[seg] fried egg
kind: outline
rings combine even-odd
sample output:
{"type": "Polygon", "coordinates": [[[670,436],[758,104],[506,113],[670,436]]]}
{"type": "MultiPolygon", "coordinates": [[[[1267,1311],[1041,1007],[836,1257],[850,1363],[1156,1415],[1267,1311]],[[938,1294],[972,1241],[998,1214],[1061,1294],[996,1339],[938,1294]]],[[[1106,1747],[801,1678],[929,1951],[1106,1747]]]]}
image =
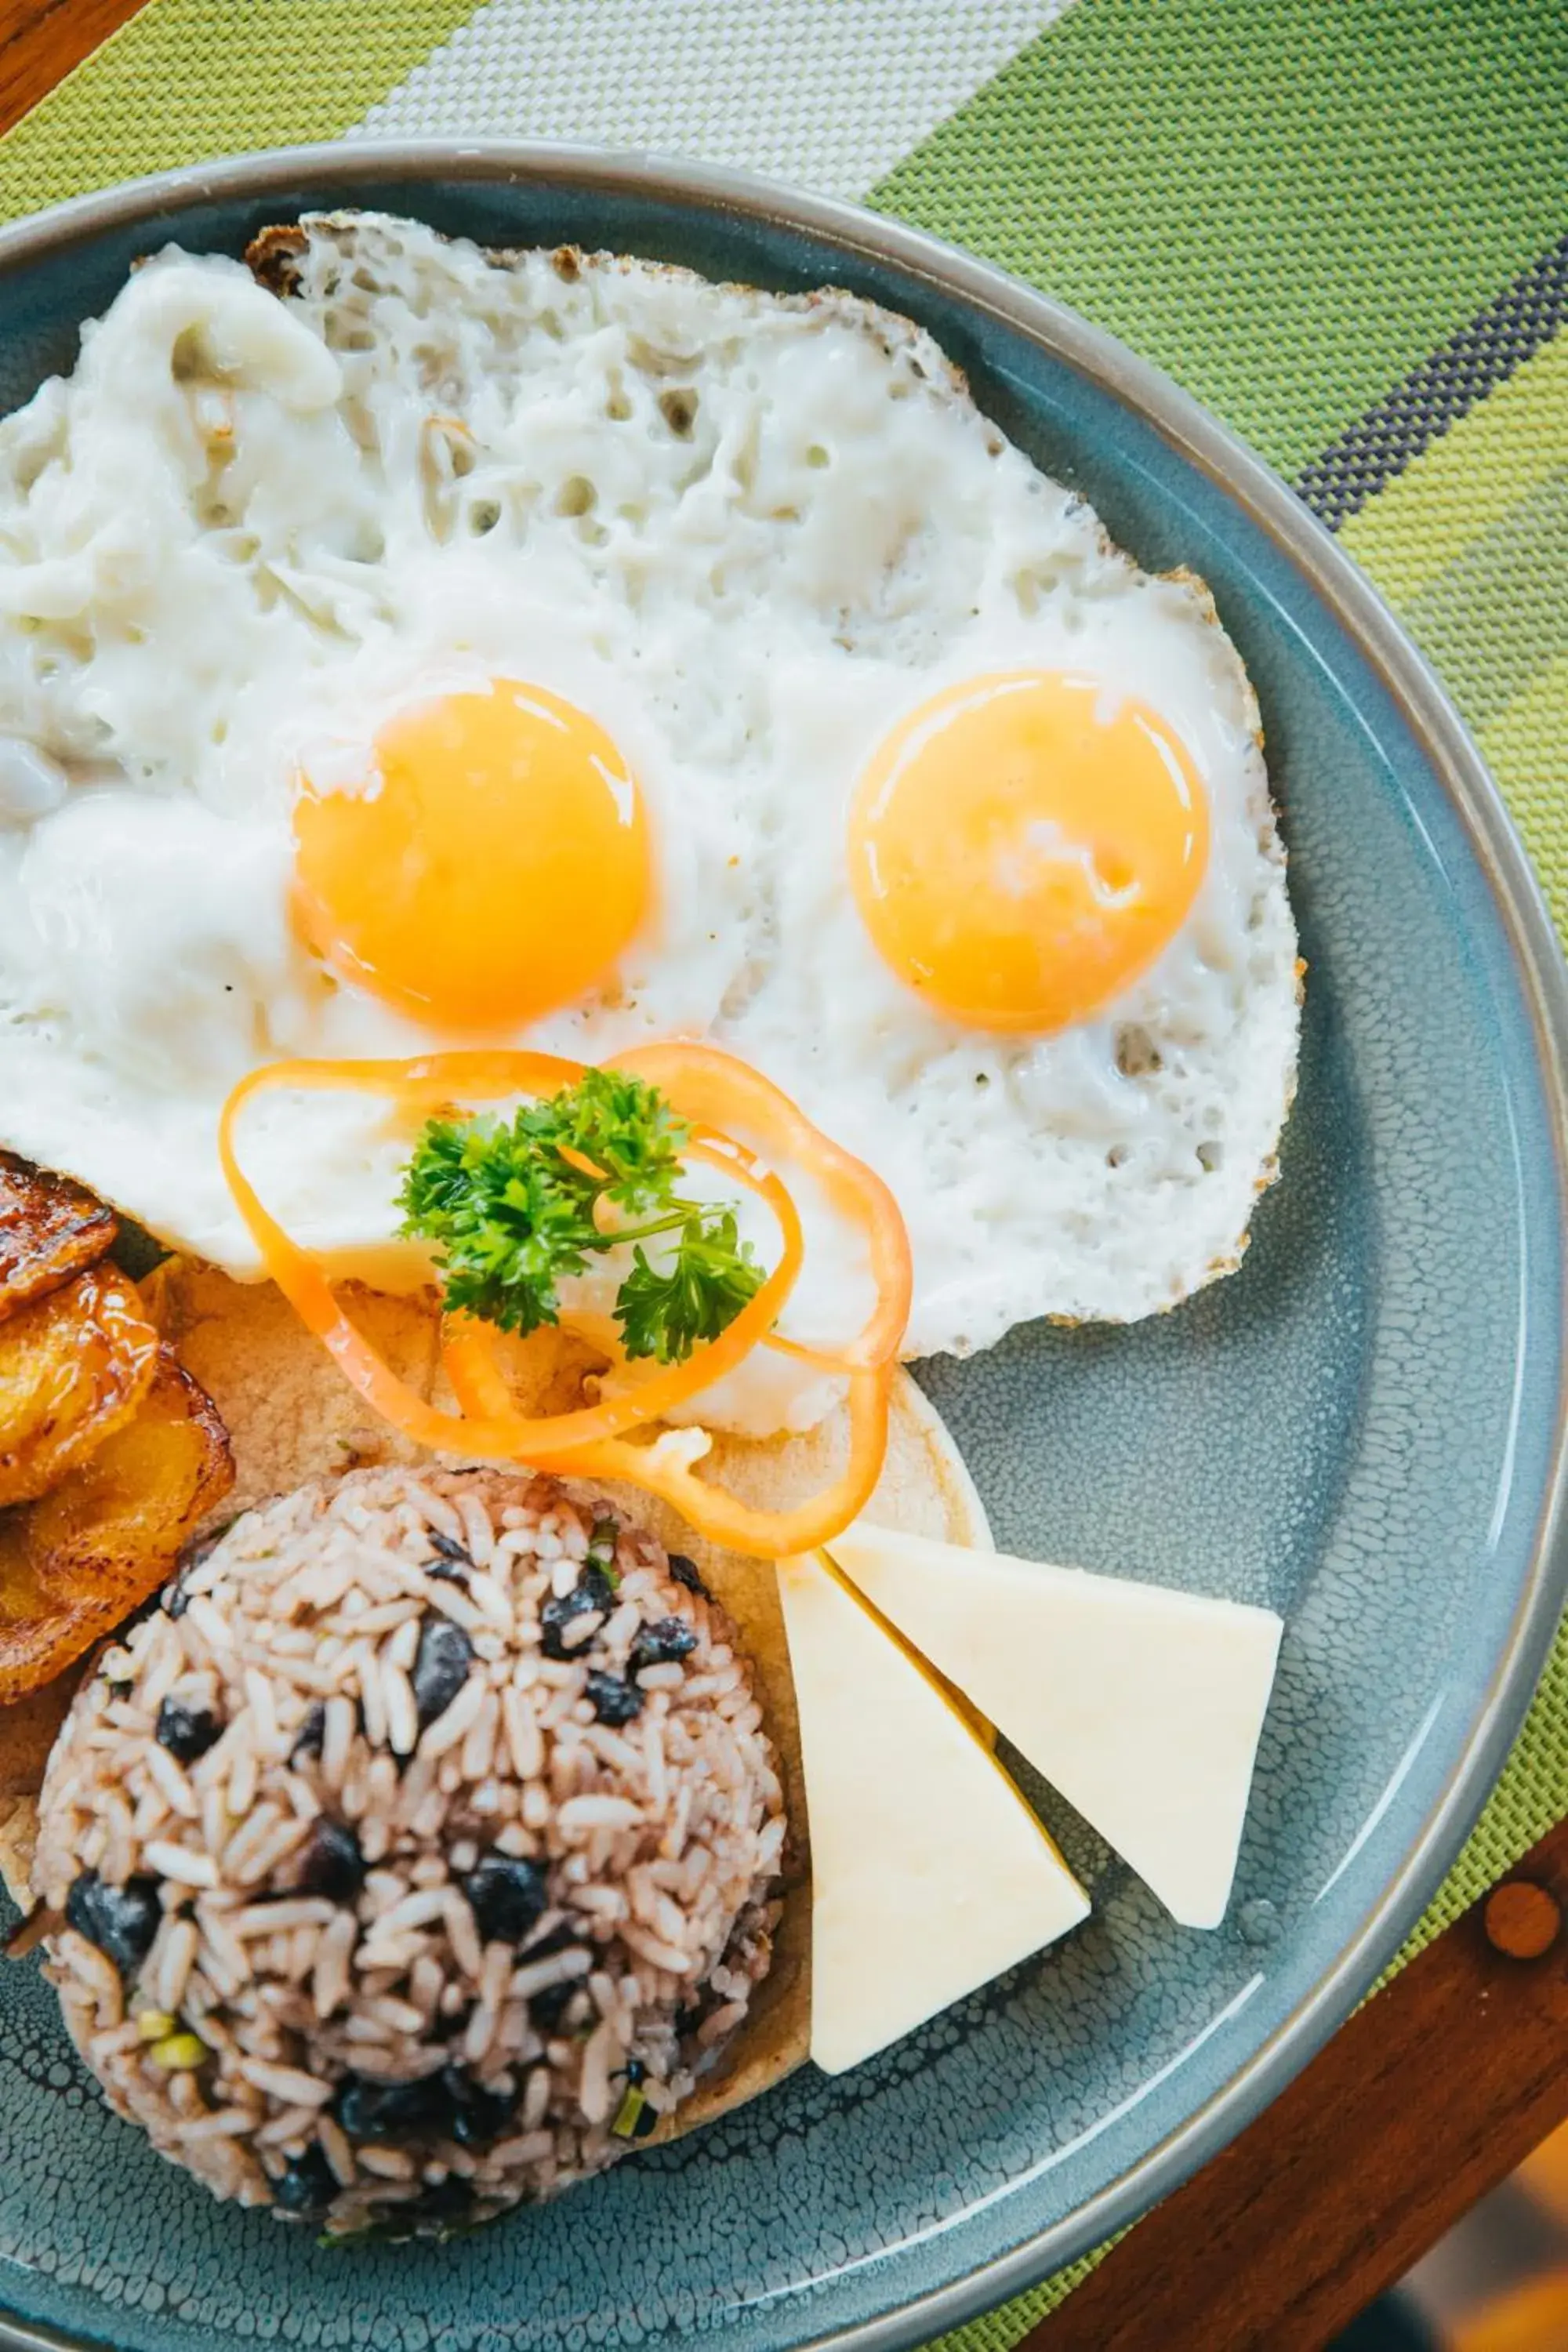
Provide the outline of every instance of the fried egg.
{"type": "MultiPolygon", "coordinates": [[[[168,1241],[244,1276],[259,1271],[215,1150],[219,1107],[246,1071],[279,1056],[406,1055],[467,1044],[531,1045],[598,1063],[655,1037],[705,1037],[756,1065],[890,1184],[909,1225],[916,1275],[909,1352],[972,1351],[1030,1317],[1128,1319],[1170,1307],[1237,1259],[1293,1088],[1298,1029],[1297,950],[1251,686],[1201,582],[1147,574],[1110,544],[1090,508],[1004,439],[927,335],[847,295],[781,298],[633,261],[567,252],[492,256],[404,221],[318,217],[268,242],[263,286],[239,263],[168,250],[144,265],[83,340],[79,364],[0,426],[0,1142],[85,1180],[168,1241]]],[[[339,1271],[404,1287],[424,1276],[393,1206],[407,1138],[362,1100],[279,1094],[256,1109],[246,1153],[268,1205],[339,1271]]],[[[852,1246],[821,1208],[787,1328],[831,1342],[865,1288],[852,1246]]],[[[776,1359],[708,1407],[752,1427],[803,1426],[831,1402],[831,1385],[776,1359]]]]}

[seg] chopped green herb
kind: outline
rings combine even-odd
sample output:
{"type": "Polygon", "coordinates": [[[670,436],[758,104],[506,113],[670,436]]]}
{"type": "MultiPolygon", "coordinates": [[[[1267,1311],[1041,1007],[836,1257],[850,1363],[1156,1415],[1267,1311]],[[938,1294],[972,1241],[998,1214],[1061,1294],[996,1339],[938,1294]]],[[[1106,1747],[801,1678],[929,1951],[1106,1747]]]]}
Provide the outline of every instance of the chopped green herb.
{"type": "Polygon", "coordinates": [[[595,1070],[553,1097],[521,1108],[510,1122],[493,1118],[434,1119],[426,1125],[407,1170],[399,1200],[405,1234],[433,1243],[447,1306],[521,1335],[559,1319],[559,1281],[586,1271],[591,1258],[628,1244],[635,1259],[615,1302],[628,1356],[674,1364],[727,1328],[762,1285],[764,1272],[739,1234],[733,1209],[679,1197],[675,1190],[689,1131],[656,1088],[612,1070],[595,1070]],[[667,1271],[651,1265],[642,1244],[660,1235],[678,1235],[667,1271]]]}
{"type": "Polygon", "coordinates": [[[740,1242],[732,1212],[696,1213],[683,1225],[671,1265],[662,1273],[651,1265],[640,1244],[634,1251],[634,1266],[621,1286],[616,1307],[628,1358],[654,1358],[664,1364],[684,1360],[699,1342],[717,1339],[761,1286],[762,1274],[746,1245],[740,1242]]]}
{"type": "Polygon", "coordinates": [[[649,2105],[643,2091],[633,2084],[628,2084],[611,2126],[612,2134],[624,2139],[642,2138],[651,2133],[658,2122],[658,2114],[649,2105]]]}
{"type": "Polygon", "coordinates": [[[592,1528],[586,1560],[588,1565],[598,1568],[613,1589],[619,1587],[620,1578],[615,1561],[615,1553],[619,1533],[618,1521],[606,1517],[595,1521],[592,1528]]]}

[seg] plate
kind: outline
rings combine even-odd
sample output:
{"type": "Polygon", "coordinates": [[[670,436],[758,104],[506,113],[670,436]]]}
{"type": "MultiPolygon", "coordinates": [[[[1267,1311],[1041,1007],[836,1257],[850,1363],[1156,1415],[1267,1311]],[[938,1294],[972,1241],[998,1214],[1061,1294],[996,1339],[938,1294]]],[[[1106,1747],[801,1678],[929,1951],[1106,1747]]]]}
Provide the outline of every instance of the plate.
{"type": "Polygon", "coordinates": [[[1086,1927],[846,2079],[805,2073],[738,2116],[472,2240],[437,2249],[321,2250],[308,2234],[216,2207],[104,2111],[70,2060],[49,1993],[29,1966],[0,1978],[0,2299],[16,2316],[0,2342],[100,2338],[147,2352],[263,2336],[388,2352],[626,2347],[715,2332],[752,2352],[826,2340],[887,2347],[931,2337],[1085,2251],[1177,2183],[1277,2093],[1373,1980],[1448,1867],[1522,1716],[1563,1599],[1564,974],[1545,912],[1496,794],[1443,695],[1363,582],[1283,486],[1173,387],[1079,319],[969,258],[866,214],[727,175],[582,150],[441,144],[298,150],[126,186],[0,233],[0,404],[8,409],[73,357],[78,322],[107,307],[134,257],[167,239],[236,254],[260,225],[338,203],[388,207],[493,244],[570,241],[642,253],[778,289],[840,283],[921,320],[969,373],[981,405],[1047,470],[1083,488],[1117,539],[1152,570],[1186,562],[1206,576],[1258,689],[1292,861],[1292,893],[1310,971],[1300,1097],[1243,1270],[1159,1322],[1124,1330],[1026,1328],[972,1363],[931,1362],[921,1378],[961,1443],[1005,1548],[1276,1605],[1289,1625],[1229,1919],[1212,1936],[1181,1930],[1047,1790],[1038,1802],[1096,1901],[1086,1927]]]}

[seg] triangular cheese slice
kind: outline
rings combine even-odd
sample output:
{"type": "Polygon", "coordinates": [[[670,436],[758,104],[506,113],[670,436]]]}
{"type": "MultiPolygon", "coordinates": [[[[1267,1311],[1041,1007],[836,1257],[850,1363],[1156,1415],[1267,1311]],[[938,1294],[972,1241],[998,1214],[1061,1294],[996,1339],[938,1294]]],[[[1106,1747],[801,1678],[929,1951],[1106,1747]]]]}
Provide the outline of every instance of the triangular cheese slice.
{"type": "Polygon", "coordinates": [[[820,1554],[781,1562],[778,1576],[798,1709],[812,1856],[812,2058],[828,2074],[853,2067],[1080,1922],[1090,1907],[1036,1816],[926,1668],[820,1554]]]}
{"type": "Polygon", "coordinates": [[[1139,1874],[1180,1923],[1203,1928],[1219,1925],[1230,1895],[1258,1740],[1276,1668],[1282,1621],[1267,1610],[897,1534],[858,1522],[832,1542],[834,1560],[939,1671],[952,1681],[1139,1874]]]}

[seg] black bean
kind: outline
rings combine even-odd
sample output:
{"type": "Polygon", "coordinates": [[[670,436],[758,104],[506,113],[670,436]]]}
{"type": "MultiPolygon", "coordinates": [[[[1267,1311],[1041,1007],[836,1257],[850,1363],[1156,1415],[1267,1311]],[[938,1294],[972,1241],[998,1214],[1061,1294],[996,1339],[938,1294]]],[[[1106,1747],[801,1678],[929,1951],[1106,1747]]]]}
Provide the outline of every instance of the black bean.
{"type": "Polygon", "coordinates": [[[503,2136],[516,2110],[516,2095],[486,2088],[459,2066],[447,2066],[441,2078],[457,2109],[451,2135],[459,2146],[472,2147],[490,2144],[503,2136]]]}
{"type": "Polygon", "coordinates": [[[634,1675],[649,1666],[683,1661],[696,1649],[698,1637],[694,1630],[679,1618],[669,1616],[643,1625],[634,1642],[628,1660],[628,1672],[634,1675]]]}
{"type": "Polygon", "coordinates": [[[694,1563],[689,1558],[680,1555],[669,1555],[668,1560],[668,1571],[672,1580],[705,1601],[711,1601],[711,1596],[694,1563]]]}
{"type": "Polygon", "coordinates": [[[388,2083],[350,2074],[341,2087],[334,2103],[337,2118],[345,2133],[356,2139],[390,2140],[423,2135],[449,2136],[458,2108],[442,2076],[427,2076],[412,2082],[388,2083]]]}
{"type": "Polygon", "coordinates": [[[591,1669],[586,1677],[585,1691],[598,1721],[613,1727],[622,1727],[635,1719],[643,1709],[647,1695],[636,1685],[617,1675],[591,1669]]]}
{"type": "Polygon", "coordinates": [[[396,2207],[389,2219],[403,2225],[411,2221],[422,2228],[429,2226],[438,2230],[444,2225],[466,2222],[475,2203],[475,2191],[469,2183],[455,2174],[442,2183],[426,2187],[418,2200],[396,2207]]]}
{"type": "Polygon", "coordinates": [[[426,1574],[433,1579],[465,1584],[475,1565],[471,1556],[462,1544],[439,1532],[431,1532],[430,1540],[437,1558],[426,1564],[426,1574]]]}
{"type": "Polygon", "coordinates": [[[545,1868],[533,1861],[493,1853],[486,1856],[461,1882],[482,1940],[521,1945],[535,1927],[549,1903],[545,1868]]]}
{"type": "Polygon", "coordinates": [[[542,1648],[545,1657],[559,1661],[583,1654],[591,1642],[580,1639],[568,1647],[562,1637],[566,1628],[586,1614],[608,1615],[615,1606],[615,1590],[603,1568],[588,1560],[584,1566],[573,1589],[565,1596],[551,1595],[541,1610],[542,1648]]]}
{"type": "Polygon", "coordinates": [[[449,2063],[438,2074],[399,2084],[351,2075],[342,2087],[334,2105],[342,2129],[355,2139],[434,2137],[449,2137],[467,2147],[487,2144],[503,2135],[517,2107],[515,2095],[483,2086],[458,2063],[449,2063]]]}
{"type": "Polygon", "coordinates": [[[574,1593],[563,1596],[552,1595],[543,1602],[541,1612],[542,1651],[544,1656],[556,1661],[564,1661],[586,1646],[586,1635],[569,1649],[563,1638],[564,1630],[587,1613],[577,1606],[574,1593]]]}
{"type": "Polygon", "coordinates": [[[272,2183],[273,2198],[279,2210],[306,2218],[319,2216],[328,2209],[338,2192],[339,2184],[321,2148],[313,2142],[301,2156],[290,2161],[283,2174],[272,2183]]]}
{"type": "Polygon", "coordinates": [[[157,1879],[139,1874],[118,1887],[104,1882],[95,1870],[79,1873],[69,1890],[65,1909],[68,1924],[112,1960],[122,1978],[130,1978],[149,1952],[163,1918],[157,1879]]]}
{"type": "Polygon", "coordinates": [[[297,1884],[300,1893],[321,1896],[340,1905],[349,1904],[360,1894],[367,1872],[358,1836],[352,1828],[323,1816],[317,1819],[306,1843],[297,1884]]]}
{"type": "Polygon", "coordinates": [[[582,1988],[574,1981],[548,1987],[531,1996],[529,2004],[530,2018],[536,2030],[548,2038],[554,2034],[569,2004],[582,1988]]]}
{"type": "Polygon", "coordinates": [[[292,1765],[306,1758],[320,1758],[324,1745],[325,1717],[325,1704],[318,1700],[310,1706],[291,1749],[289,1760],[292,1765]]]}
{"type": "Polygon", "coordinates": [[[187,1706],[171,1696],[163,1701],[158,1716],[155,1738],[181,1763],[194,1762],[210,1750],[223,1735],[224,1726],[208,1708],[187,1706]]]}
{"type": "Polygon", "coordinates": [[[425,1727],[444,1713],[466,1683],[474,1659],[471,1645],[463,1630],[440,1615],[427,1614],[424,1620],[411,1679],[420,1724],[425,1727]]]}

